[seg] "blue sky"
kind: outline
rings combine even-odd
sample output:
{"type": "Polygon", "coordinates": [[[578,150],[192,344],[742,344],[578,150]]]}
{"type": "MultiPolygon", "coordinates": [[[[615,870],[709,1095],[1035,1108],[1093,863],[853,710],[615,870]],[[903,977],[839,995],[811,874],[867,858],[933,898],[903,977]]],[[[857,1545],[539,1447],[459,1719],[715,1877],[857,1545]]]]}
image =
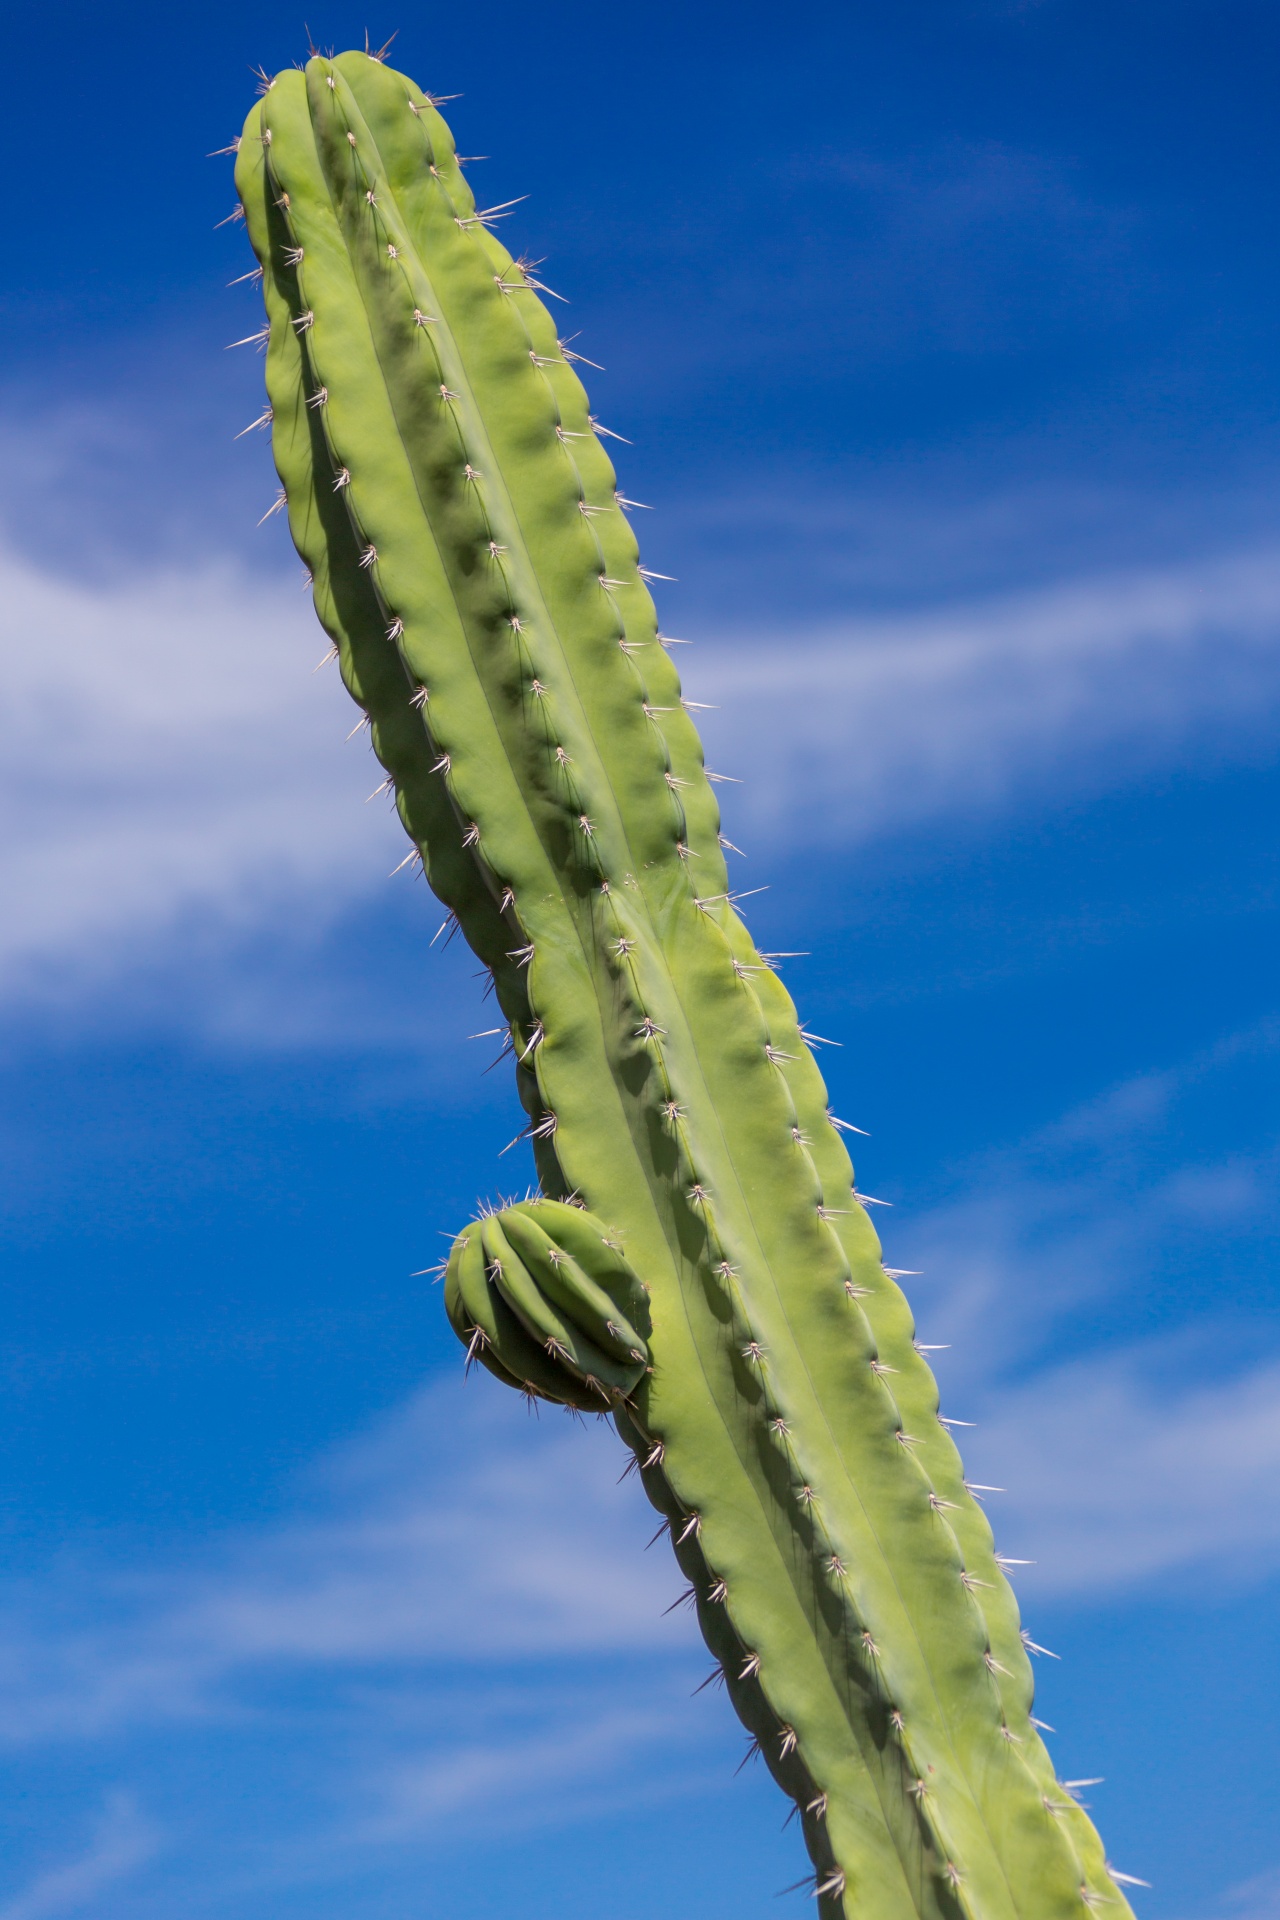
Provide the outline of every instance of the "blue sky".
{"type": "MultiPolygon", "coordinates": [[[[1280,1583],[1280,1346],[1276,1318],[1280,629],[1274,9],[1252,4],[651,5],[542,12],[496,0],[482,14],[309,12],[317,42],[377,45],[442,94],[486,204],[527,193],[508,230],[568,301],[628,490],[656,507],[642,530],[693,697],[706,700],[710,762],[742,777],[725,802],[763,946],[805,950],[786,977],[818,1032],[838,1111],[870,1130],[858,1162],[894,1264],[923,1270],[912,1295],[976,1477],[1008,1488],[991,1506],[1045,1659],[1040,1702],[1064,1776],[1105,1778],[1089,1795],[1116,1864],[1151,1881],[1143,1920],[1278,1920],[1280,1855],[1271,1784],[1280,1583]]],[[[804,1862],[719,1695],[690,1693],[706,1669],[642,1506],[607,1429],[529,1417],[491,1382],[467,1383],[425,1268],[480,1197],[521,1183],[512,1089],[482,1071],[478,987],[465,953],[427,949],[440,915],[419,882],[386,878],[403,850],[324,650],[278,519],[266,445],[231,437],[260,410],[261,363],[223,347],[255,324],[224,160],[262,63],[272,70],[306,53],[301,16],[236,0],[215,8],[46,6],[12,22],[0,383],[1,1037],[5,1069],[0,1488],[0,1918],[481,1920],[498,1912],[778,1916],[804,1862]]]]}

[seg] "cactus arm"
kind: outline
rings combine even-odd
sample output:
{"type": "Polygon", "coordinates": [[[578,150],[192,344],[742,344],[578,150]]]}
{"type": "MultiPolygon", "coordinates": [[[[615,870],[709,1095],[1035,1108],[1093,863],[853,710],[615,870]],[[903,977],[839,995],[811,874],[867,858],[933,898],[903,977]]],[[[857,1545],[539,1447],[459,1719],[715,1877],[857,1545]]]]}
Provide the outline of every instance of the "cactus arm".
{"type": "Polygon", "coordinates": [[[578,1381],[570,1381],[564,1369],[525,1328],[500,1291],[490,1284],[489,1262],[478,1222],[455,1244],[446,1281],[446,1309],[456,1332],[468,1348],[468,1360],[478,1360],[501,1381],[528,1394],[584,1410],[599,1406],[599,1400],[578,1381]]]}
{"type": "Polygon", "coordinates": [[[1101,1901],[1125,1911],[1087,1819],[1060,1789],[1028,1715],[1031,1687],[1014,1604],[944,1428],[904,1301],[886,1273],[788,995],[760,958],[729,900],[716,804],[585,396],[527,271],[509,258],[475,211],[442,120],[413,84],[359,55],[280,76],[245,128],[237,174],[265,279],[275,448],[295,540],[314,573],[317,602],[430,879],[489,968],[507,1020],[544,1191],[582,1197],[649,1289],[648,1367],[635,1379],[591,1288],[611,1278],[577,1262],[548,1274],[538,1215],[481,1222],[456,1247],[448,1295],[453,1323],[498,1376],[573,1405],[608,1394],[695,1591],[700,1621],[737,1709],[801,1811],[823,1917],[856,1910],[864,1920],[1057,1920],[1101,1901]]]}
{"type": "MultiPolygon", "coordinates": [[[[613,1297],[546,1228],[533,1208],[508,1209],[501,1220],[505,1240],[534,1276],[538,1285],[596,1348],[618,1366],[629,1366],[648,1358],[643,1334],[632,1324],[613,1297]]],[[[630,1379],[623,1391],[630,1393],[636,1381],[630,1379]]]]}

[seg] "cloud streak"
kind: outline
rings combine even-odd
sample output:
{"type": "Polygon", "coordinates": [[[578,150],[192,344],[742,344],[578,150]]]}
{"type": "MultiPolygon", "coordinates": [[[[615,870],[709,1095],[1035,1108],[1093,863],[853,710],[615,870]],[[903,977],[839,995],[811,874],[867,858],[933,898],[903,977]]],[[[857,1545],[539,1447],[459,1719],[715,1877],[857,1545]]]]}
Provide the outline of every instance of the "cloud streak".
{"type": "MultiPolygon", "coordinates": [[[[623,1454],[606,1427],[530,1416],[494,1383],[456,1378],[437,1383],[314,1467],[275,1524],[231,1530],[197,1554],[64,1553],[43,1577],[10,1583],[0,1620],[0,1745],[25,1766],[40,1752],[237,1754],[274,1809],[262,1858],[252,1870],[275,1885],[342,1875],[370,1851],[452,1843],[460,1833],[509,1833],[593,1817],[653,1796],[712,1792],[729,1779],[737,1739],[724,1707],[686,1698],[704,1669],[689,1616],[664,1613],[680,1582],[667,1552],[642,1552],[654,1522],[634,1480],[615,1485],[623,1454]],[[277,1776],[292,1781],[288,1808],[271,1800],[277,1776]]],[[[1194,1219],[1213,1238],[1227,1216],[1266,1228],[1265,1182],[1187,1182],[1215,1172],[1211,1154],[1195,1167],[1165,1151],[1193,1102],[1229,1108],[1241,1075],[1270,1063],[1278,1033],[1265,1022],[1176,1067],[1118,1087],[998,1158],[960,1171],[960,1195],[905,1223],[910,1250],[932,1251],[923,1337],[957,1341],[942,1363],[945,1408],[981,1423],[961,1436],[971,1474],[1012,1489],[990,1505],[1003,1549],[1039,1563],[1018,1576],[1033,1626],[1038,1601],[1093,1603],[1195,1567],[1198,1590],[1259,1579],[1280,1564],[1280,1530],[1271,1493],[1280,1470],[1280,1358],[1243,1347],[1230,1375],[1204,1368],[1204,1330],[1109,1342],[1093,1322],[1119,1264],[1133,1277],[1194,1219]],[[1066,1352],[1059,1328],[1085,1308],[1090,1341],[1066,1352]]],[[[78,1883],[33,1881],[6,1920],[59,1908],[21,1905],[78,1883]]],[[[1236,1907],[1251,1920],[1268,1912],[1266,1886],[1236,1907]]]]}
{"type": "Polygon", "coordinates": [[[1280,1920],[1280,1866],[1236,1886],[1230,1890],[1219,1907],[1214,1908],[1214,1920],[1244,1920],[1280,1920]]]}
{"type": "Polygon", "coordinates": [[[66,1861],[38,1873],[21,1892],[0,1906],[0,1920],[51,1920],[53,1916],[81,1911],[109,1888],[128,1877],[152,1859],[161,1844],[158,1830],[140,1814],[129,1795],[117,1793],[109,1797],[90,1848],[66,1861]]]}
{"type": "Polygon", "coordinates": [[[1249,1108],[1251,1087],[1273,1073],[1280,1028],[1269,1019],[1172,1068],[1122,1084],[1017,1146],[960,1169],[957,1197],[905,1218],[893,1237],[894,1256],[929,1276],[912,1284],[926,1339],[951,1345],[938,1363],[945,1411],[979,1423],[959,1436],[972,1476],[1010,1489],[990,1504],[1002,1548],[1038,1563],[1019,1579],[1029,1595],[1092,1599],[1193,1567],[1202,1583],[1226,1585],[1264,1578],[1280,1564],[1280,1519],[1272,1491],[1280,1472],[1280,1366],[1268,1328],[1243,1320],[1230,1283],[1256,1248],[1261,1262],[1275,1231],[1280,1142],[1253,1141],[1249,1152],[1211,1134],[1212,1116],[1249,1108]],[[1135,1305],[1160,1332],[1134,1330],[1135,1305]],[[1227,1272],[1221,1258],[1224,1235],[1233,1249],[1227,1272]]]}
{"type": "Polygon", "coordinates": [[[157,943],[182,923],[209,917],[228,929],[280,924],[300,912],[316,925],[382,879],[403,836],[382,810],[360,805],[370,786],[366,751],[341,744],[356,715],[330,669],[311,674],[325,643],[303,594],[227,563],[185,573],[171,569],[103,585],[85,586],[0,553],[0,645],[4,660],[0,713],[7,744],[0,791],[7,828],[0,850],[0,991],[23,996],[152,963],[157,943]]]}
{"type": "MultiPolygon", "coordinates": [[[[405,846],[397,823],[380,807],[360,804],[378,778],[365,748],[342,744],[355,716],[331,669],[312,675],[324,643],[303,594],[228,562],[86,586],[0,552],[1,721],[9,744],[0,796],[9,828],[0,851],[0,997],[70,996],[105,978],[147,970],[166,949],[239,933],[323,926],[380,887],[405,846]]],[[[1280,551],[1259,550],[1209,562],[1106,577],[884,617],[759,635],[736,647],[715,638],[687,663],[690,691],[722,706],[706,724],[710,764],[745,777],[728,795],[729,824],[772,846],[863,843],[944,817],[1116,787],[1161,767],[1255,758],[1267,752],[1280,702],[1280,551]]]]}
{"type": "Polygon", "coordinates": [[[1258,1579],[1280,1565],[1280,1518],[1273,1493],[1280,1473],[1280,1363],[1258,1366],[1192,1390],[1171,1390],[1152,1377],[1161,1352],[1155,1345],[1111,1359],[1096,1358],[1046,1372],[1019,1393],[1000,1392],[997,1411],[983,1421],[980,1444],[965,1446],[971,1473],[1006,1473],[1012,1498],[992,1504],[1002,1541],[1012,1553],[1028,1552],[1038,1564],[1018,1583],[1036,1597],[1094,1598],[1173,1573],[1204,1572],[1217,1584],[1258,1579]]]}
{"type": "Polygon", "coordinates": [[[197,1566],[139,1569],[96,1565],[80,1569],[65,1597],[64,1620],[85,1606],[85,1621],[52,1638],[41,1627],[46,1598],[11,1589],[0,1681],[5,1707],[0,1742],[93,1737],[131,1722],[234,1716],[241,1688],[265,1673],[326,1669],[502,1667],[564,1659],[683,1655],[693,1641],[685,1621],[662,1613],[679,1583],[670,1561],[641,1554],[649,1510],[631,1482],[624,1492],[614,1484],[625,1457],[607,1429],[582,1428],[551,1411],[537,1421],[486,1382],[449,1382],[427,1389],[391,1419],[319,1467],[309,1498],[315,1510],[271,1531],[228,1537],[197,1566]]]}
{"type": "MultiPolygon", "coordinates": [[[[339,1880],[385,1850],[455,1842],[458,1835],[545,1831],[669,1797],[713,1792],[733,1775],[708,1756],[738,1744],[723,1704],[690,1712],[697,1635],[686,1611],[665,1612],[682,1581],[669,1555],[643,1553],[653,1519],[634,1478],[616,1485],[624,1453],[607,1427],[531,1415],[491,1381],[442,1381],[316,1466],[283,1523],[210,1541],[198,1563],[159,1553],[141,1565],[125,1550],[64,1558],[43,1577],[9,1585],[0,1609],[0,1754],[24,1774],[48,1751],[64,1775],[77,1755],[109,1756],[144,1780],[149,1798],[177,1784],[177,1818],[221,1889],[339,1880]],[[194,1784],[213,1755],[239,1784],[231,1806],[217,1793],[193,1820],[194,1784]],[[269,1811],[261,1840],[246,1832],[241,1799],[251,1789],[269,1811]]],[[[120,1817],[88,1852],[31,1880],[0,1920],[66,1912],[158,1851],[155,1834],[120,1817]]]]}
{"type": "Polygon", "coordinates": [[[1271,755],[1280,700],[1280,552],[1261,550],[1180,567],[1125,573],[810,630],[759,633],[745,646],[714,640],[689,675],[692,690],[722,704],[706,725],[710,763],[745,778],[729,810],[767,840],[799,835],[805,846],[859,843],[943,816],[1000,808],[1025,797],[1052,798],[1113,789],[1160,768],[1271,755]]]}
{"type": "MultiPolygon", "coordinates": [[[[1240,1259],[1252,1233],[1261,1245],[1274,1226],[1274,1150],[1248,1164],[1203,1140],[1198,1115],[1247,1103],[1249,1076],[1266,1075],[1280,1042],[1277,1023],[1264,1022],[1171,1069],[1117,1087],[1022,1144],[958,1172],[958,1193],[894,1227],[893,1252],[930,1276],[913,1284],[925,1340],[954,1344],[938,1361],[945,1412],[979,1424],[959,1435],[972,1477],[1011,1488],[992,1508],[1002,1548],[1038,1563],[1022,1577],[1029,1597],[1091,1600],[1191,1567],[1219,1583],[1257,1580],[1280,1564],[1280,1521],[1271,1492],[1280,1474],[1280,1358],[1251,1338],[1214,1332],[1231,1299],[1201,1295],[1183,1327],[1158,1315],[1159,1336],[1106,1325],[1114,1274],[1125,1272],[1127,1296],[1150,1298],[1171,1255],[1201,1270],[1229,1225],[1240,1259]],[[1168,1151],[1183,1134],[1198,1141],[1194,1162],[1168,1151]]],[[[283,1524],[229,1535],[188,1565],[80,1568],[52,1615],[67,1624],[51,1634],[47,1591],[11,1586],[0,1671],[0,1738],[13,1742],[95,1738],[132,1723],[234,1718],[267,1675],[534,1670],[565,1661],[684,1661],[697,1641],[685,1617],[663,1615],[677,1582],[667,1555],[640,1552],[653,1520],[634,1483],[614,1485],[623,1454],[607,1428],[529,1417],[510,1395],[458,1379],[437,1383],[316,1468],[283,1524]]]]}

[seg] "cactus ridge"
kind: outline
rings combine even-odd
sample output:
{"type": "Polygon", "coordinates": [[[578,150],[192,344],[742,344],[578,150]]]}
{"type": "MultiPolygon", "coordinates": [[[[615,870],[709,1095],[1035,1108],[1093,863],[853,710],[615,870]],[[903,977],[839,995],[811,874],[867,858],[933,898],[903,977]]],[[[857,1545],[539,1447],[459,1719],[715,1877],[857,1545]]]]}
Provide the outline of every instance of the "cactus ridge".
{"type": "Polygon", "coordinates": [[[508,1208],[465,1229],[448,1259],[447,1311],[471,1355],[508,1383],[574,1408],[610,1409],[671,1540],[728,1694],[772,1773],[799,1808],[820,1915],[877,1920],[1055,1920],[1101,1904],[1127,1912],[1089,1819],[1060,1785],[1031,1716],[1032,1684],[1015,1602],[945,1426],[905,1299],[886,1270],[792,1000],[734,910],[715,799],[600,433],[529,263],[513,260],[490,230],[503,209],[477,210],[439,111],[414,83],[366,55],[349,53],[278,76],[248,117],[236,177],[264,280],[273,443],[294,541],[311,571],[316,602],[426,875],[486,967],[504,1017],[545,1201],[508,1208]]]}

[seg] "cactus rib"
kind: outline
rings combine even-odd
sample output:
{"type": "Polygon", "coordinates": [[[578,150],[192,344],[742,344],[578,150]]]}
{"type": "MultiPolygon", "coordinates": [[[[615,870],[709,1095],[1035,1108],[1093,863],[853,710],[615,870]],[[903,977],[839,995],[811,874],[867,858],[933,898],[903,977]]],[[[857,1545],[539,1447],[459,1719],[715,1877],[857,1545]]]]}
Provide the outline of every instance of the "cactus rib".
{"type": "Polygon", "coordinates": [[[791,999],[734,910],[714,795],[597,423],[529,265],[510,258],[461,176],[448,129],[427,94],[370,56],[349,53],[277,76],[247,119],[236,179],[264,279],[273,444],[294,540],[313,574],[315,598],[427,876],[488,970],[509,1034],[545,1204],[508,1209],[465,1230],[449,1259],[448,1310],[473,1354],[509,1383],[568,1405],[610,1406],[692,1587],[699,1620],[736,1710],[800,1815],[824,1920],[1063,1920],[1099,1903],[1127,1912],[1088,1817],[1060,1786],[1030,1715],[1032,1685],[1015,1604],[945,1425],[904,1297],[887,1272],[791,999]]]}

